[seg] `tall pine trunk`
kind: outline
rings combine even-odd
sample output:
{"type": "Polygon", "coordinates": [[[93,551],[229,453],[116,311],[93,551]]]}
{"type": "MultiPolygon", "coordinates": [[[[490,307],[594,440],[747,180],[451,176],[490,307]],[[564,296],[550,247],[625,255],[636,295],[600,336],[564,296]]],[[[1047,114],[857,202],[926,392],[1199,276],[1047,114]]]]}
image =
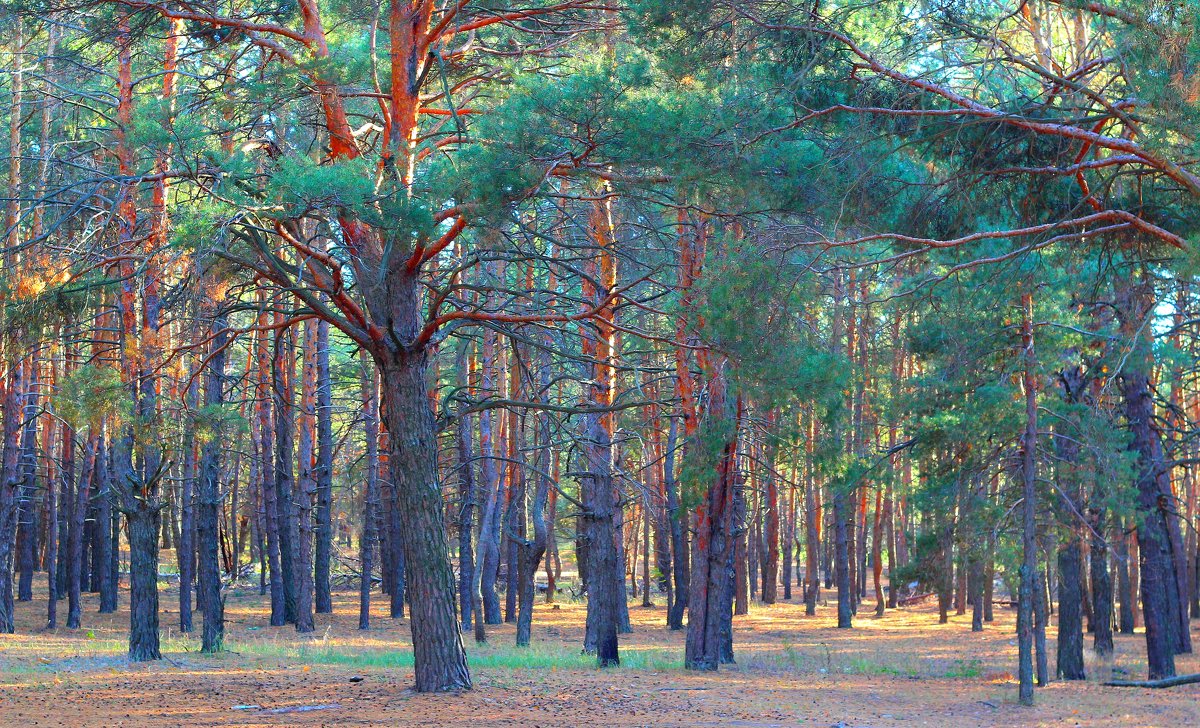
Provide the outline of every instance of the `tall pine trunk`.
{"type": "MultiPolygon", "coordinates": [[[[224,626],[224,600],[222,594],[218,547],[218,520],[222,500],[220,488],[221,452],[224,446],[221,428],[215,428],[216,435],[205,442],[199,470],[199,486],[196,499],[197,533],[197,553],[199,602],[203,610],[202,652],[214,653],[223,650],[224,626]]],[[[225,352],[228,335],[224,316],[214,318],[212,325],[214,332],[208,361],[205,388],[205,404],[211,416],[216,416],[224,401],[225,352]]]]}
{"type": "Polygon", "coordinates": [[[334,446],[332,428],[332,383],[330,370],[329,323],[322,320],[317,322],[316,355],[317,359],[316,428],[317,447],[316,480],[316,520],[314,568],[315,611],[319,614],[332,613],[330,578],[333,532],[332,503],[333,454],[334,446]]]}

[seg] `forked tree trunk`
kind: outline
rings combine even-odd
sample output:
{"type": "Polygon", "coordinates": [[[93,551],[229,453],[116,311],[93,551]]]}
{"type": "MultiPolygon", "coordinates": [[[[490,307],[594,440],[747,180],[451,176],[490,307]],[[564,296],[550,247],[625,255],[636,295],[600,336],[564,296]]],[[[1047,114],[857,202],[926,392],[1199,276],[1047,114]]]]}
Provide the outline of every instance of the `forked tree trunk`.
{"type": "Polygon", "coordinates": [[[1133,351],[1120,378],[1119,386],[1125,405],[1125,414],[1132,437],[1130,448],[1138,457],[1136,476],[1138,518],[1137,537],[1141,567],[1140,580],[1150,680],[1175,676],[1175,653],[1190,651],[1189,625],[1177,567],[1177,546],[1181,543],[1167,466],[1155,417],[1150,385],[1150,371],[1153,365],[1151,326],[1146,320],[1153,315],[1154,297],[1149,284],[1122,280],[1117,286],[1117,307],[1122,331],[1130,340],[1133,351]]]}
{"type": "MultiPolygon", "coordinates": [[[[734,485],[732,472],[736,450],[736,440],[725,445],[715,477],[697,511],[688,611],[689,615],[685,655],[685,668],[695,670],[717,670],[721,661],[724,621],[721,615],[732,610],[734,578],[731,560],[734,543],[734,485]]],[[[726,412],[716,409],[717,416],[727,416],[726,412]]]]}
{"type": "MultiPolygon", "coordinates": [[[[438,447],[427,382],[428,352],[422,349],[416,351],[384,352],[377,359],[382,379],[383,405],[389,436],[389,466],[403,538],[410,604],[410,624],[413,643],[416,690],[422,692],[467,689],[472,686],[456,616],[454,577],[448,554],[437,462],[438,447]]],[[[399,288],[396,324],[400,335],[413,339],[418,329],[419,311],[415,278],[399,288]]]]}
{"type": "MultiPolygon", "coordinates": [[[[533,530],[533,539],[521,543],[519,567],[521,571],[519,581],[520,587],[516,636],[516,644],[521,647],[530,644],[534,601],[536,596],[535,575],[539,564],[546,552],[548,538],[547,520],[545,514],[550,490],[553,486],[548,475],[549,465],[550,420],[544,411],[538,414],[536,442],[534,446],[539,448],[534,470],[537,483],[530,511],[530,519],[533,530]]],[[[543,362],[543,380],[540,392],[547,395],[549,386],[549,367],[543,362]]]]}

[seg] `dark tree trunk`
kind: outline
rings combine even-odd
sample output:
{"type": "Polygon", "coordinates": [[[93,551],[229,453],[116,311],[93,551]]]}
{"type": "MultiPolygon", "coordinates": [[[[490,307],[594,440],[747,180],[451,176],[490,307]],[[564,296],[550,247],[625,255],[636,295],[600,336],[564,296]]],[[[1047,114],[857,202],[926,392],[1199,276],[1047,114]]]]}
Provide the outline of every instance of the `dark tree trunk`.
{"type": "Polygon", "coordinates": [[[1131,572],[1134,565],[1130,563],[1130,555],[1129,543],[1132,536],[1121,529],[1117,535],[1115,557],[1118,576],[1118,589],[1120,594],[1119,607],[1119,630],[1121,634],[1134,634],[1136,623],[1135,615],[1136,605],[1133,586],[1131,582],[1131,572]]]}
{"type": "MultiPolygon", "coordinates": [[[[441,492],[438,476],[436,431],[426,382],[427,351],[388,354],[379,362],[383,383],[384,416],[389,434],[389,468],[400,522],[411,601],[411,630],[414,648],[416,688],[420,692],[468,689],[471,683],[456,616],[454,578],[446,545],[441,492]]],[[[415,337],[419,312],[415,279],[405,290],[407,304],[397,325],[402,333],[415,337]]]]}
{"type": "MultiPolygon", "coordinates": [[[[270,602],[270,626],[280,626],[287,624],[280,531],[281,519],[275,470],[275,433],[273,412],[274,402],[271,385],[272,358],[269,353],[269,345],[264,333],[258,344],[258,398],[256,408],[259,420],[261,497],[263,502],[266,551],[266,560],[269,572],[270,602]]],[[[259,318],[261,326],[266,324],[265,316],[259,318]]]]}
{"type": "Polygon", "coordinates": [[[1117,307],[1122,330],[1134,348],[1120,377],[1119,384],[1125,406],[1125,414],[1132,437],[1130,448],[1138,457],[1136,478],[1138,519],[1137,537],[1141,561],[1141,590],[1150,680],[1175,676],[1174,654],[1190,651],[1189,623],[1177,567],[1180,541],[1171,488],[1160,435],[1154,420],[1154,407],[1150,387],[1150,371],[1153,366],[1151,327],[1145,320],[1153,314],[1154,298],[1150,284],[1122,281],[1117,284],[1117,307]]]}
{"type": "MultiPolygon", "coordinates": [[[[226,437],[219,429],[204,445],[199,471],[199,487],[196,496],[196,523],[199,600],[203,610],[202,653],[216,653],[223,649],[224,627],[224,601],[221,589],[221,577],[218,548],[218,521],[222,498],[220,488],[221,453],[226,437]]],[[[224,402],[225,351],[228,336],[225,318],[221,315],[213,320],[212,327],[214,331],[208,363],[205,391],[205,403],[210,412],[215,412],[224,402]]]]}
{"type": "Polygon", "coordinates": [[[972,632],[982,632],[984,624],[984,584],[986,571],[981,554],[975,551],[969,560],[971,566],[970,583],[972,610],[972,632]]]}
{"type": "Polygon", "coordinates": [[[683,630],[683,617],[685,609],[689,603],[688,581],[689,547],[687,538],[688,532],[686,527],[687,511],[680,507],[675,471],[677,441],[678,437],[678,417],[671,417],[668,427],[668,436],[664,464],[664,488],[666,492],[666,507],[670,533],[672,558],[672,578],[674,582],[674,601],[668,613],[667,624],[671,630],[683,630]]]}
{"type": "Polygon", "coordinates": [[[15,612],[12,600],[12,551],[15,541],[16,521],[18,517],[17,507],[21,477],[20,468],[21,400],[24,388],[23,383],[22,364],[11,356],[6,362],[7,372],[0,379],[0,388],[4,388],[3,395],[2,455],[0,461],[0,633],[13,633],[15,628],[15,612]]]}
{"type": "Polygon", "coordinates": [[[748,595],[748,574],[753,571],[749,564],[749,552],[746,506],[743,487],[737,482],[734,486],[733,527],[733,547],[731,555],[731,563],[734,575],[733,590],[733,614],[741,616],[748,613],[749,600],[748,595]]]}
{"type": "MultiPolygon", "coordinates": [[[[59,528],[58,491],[52,478],[48,478],[45,495],[47,519],[46,532],[45,566],[47,573],[47,629],[55,629],[57,625],[57,577],[59,542],[58,538],[59,528]]],[[[64,422],[58,430],[63,448],[71,447],[68,425],[64,422]]],[[[56,424],[48,424],[48,441],[54,430],[56,424]]],[[[52,447],[47,447],[47,457],[53,457],[52,447]]],[[[65,476],[60,472],[57,477],[61,478],[65,476]]]]}
{"type": "MultiPolygon", "coordinates": [[[[817,502],[816,484],[812,471],[811,461],[806,464],[806,478],[804,494],[805,512],[805,569],[804,590],[805,614],[811,616],[815,614],[820,585],[819,561],[821,549],[821,537],[820,533],[821,515],[817,502]]],[[[810,435],[812,426],[810,422],[810,435]]]]}
{"type": "Polygon", "coordinates": [[[834,567],[838,597],[838,618],[837,627],[843,629],[852,628],[853,606],[852,598],[854,586],[851,579],[849,544],[853,528],[853,511],[847,504],[848,495],[843,484],[835,484],[833,488],[834,550],[834,567]]]}
{"type": "Polygon", "coordinates": [[[67,626],[71,629],[77,629],[81,626],[83,578],[83,543],[85,520],[91,486],[95,476],[95,468],[99,450],[103,447],[103,441],[93,433],[86,441],[83,468],[76,486],[67,546],[68,588],[68,615],[67,626]]]}
{"type": "MultiPolygon", "coordinates": [[[[788,486],[788,503],[784,516],[784,524],[781,547],[781,567],[784,592],[783,598],[786,602],[792,600],[793,563],[793,550],[797,534],[797,519],[795,488],[793,484],[788,486]]],[[[793,467],[792,481],[794,484],[796,472],[793,467]]]]}
{"type": "Polygon", "coordinates": [[[1058,677],[1067,680],[1086,680],[1083,657],[1083,624],[1082,561],[1078,540],[1070,531],[1058,549],[1058,575],[1059,579],[1058,610],[1057,664],[1056,671],[1058,677]]]}
{"type": "Polygon", "coordinates": [[[71,427],[64,421],[62,428],[60,483],[58,498],[57,552],[56,577],[53,594],[56,599],[61,600],[66,598],[68,589],[68,560],[70,556],[68,545],[70,527],[72,519],[76,478],[76,450],[79,440],[71,427]]]}
{"type": "MultiPolygon", "coordinates": [[[[195,580],[196,555],[195,488],[197,473],[197,458],[195,438],[195,425],[190,425],[185,431],[182,444],[182,492],[180,502],[180,532],[178,541],[177,562],[180,576],[179,585],[179,627],[181,632],[190,633],[193,629],[193,588],[195,580]]],[[[199,403],[199,375],[193,370],[187,394],[188,406],[195,410],[199,403]]]]}
{"type": "MultiPolygon", "coordinates": [[[[694,543],[688,611],[689,615],[685,654],[685,668],[695,670],[716,670],[721,662],[726,621],[723,617],[727,611],[732,618],[733,581],[734,577],[731,560],[735,548],[734,521],[734,470],[737,444],[736,438],[725,445],[714,479],[705,494],[696,514],[696,538],[694,543]]],[[[712,398],[714,416],[727,417],[728,413],[724,411],[723,391],[717,391],[712,398]]],[[[722,380],[717,379],[713,389],[721,389],[722,380]]]]}
{"type": "MultiPolygon", "coordinates": [[[[500,603],[496,590],[499,562],[501,507],[499,501],[502,484],[495,461],[492,425],[493,419],[490,412],[485,411],[480,414],[480,447],[482,486],[486,494],[481,523],[479,542],[479,554],[480,584],[483,619],[486,624],[500,624],[502,620],[500,603]]],[[[488,346],[485,340],[484,349],[485,353],[481,367],[482,391],[489,392],[494,386],[490,373],[491,365],[487,355],[488,346]]]]}
{"type": "MultiPolygon", "coordinates": [[[[765,604],[773,604],[777,602],[780,552],[779,546],[780,524],[780,509],[778,493],[778,481],[774,473],[768,471],[766,475],[765,506],[765,528],[763,529],[764,553],[761,593],[761,601],[765,604]]],[[[767,463],[769,467],[773,466],[774,453],[768,451],[767,463]]]]}
{"type": "MultiPolygon", "coordinates": [[[[478,495],[476,490],[471,448],[471,431],[470,418],[465,416],[460,419],[457,429],[457,446],[460,508],[458,516],[459,536],[459,600],[461,625],[464,630],[471,629],[474,601],[473,596],[475,580],[475,563],[473,545],[474,517],[478,495]]],[[[465,379],[465,362],[460,362],[459,370],[465,379]]]]}
{"type": "Polygon", "coordinates": [[[364,495],[362,536],[360,542],[361,574],[360,591],[359,630],[365,630],[370,628],[370,596],[374,566],[374,556],[378,539],[378,517],[380,497],[379,486],[379,456],[378,452],[379,436],[378,385],[373,363],[364,355],[362,364],[361,387],[365,442],[366,480],[364,495]]]}
{"type": "Polygon", "coordinates": [[[1019,655],[1018,673],[1019,689],[1019,702],[1023,705],[1032,705],[1034,688],[1034,594],[1036,587],[1037,555],[1036,504],[1037,399],[1036,358],[1034,349],[1031,294],[1025,293],[1022,297],[1022,356],[1024,360],[1023,381],[1026,420],[1021,449],[1022,463],[1022,561],[1019,572],[1019,583],[1017,624],[1019,655]]]}
{"type": "Polygon", "coordinates": [[[19,553],[19,564],[18,601],[27,602],[33,599],[32,588],[38,537],[37,509],[35,503],[37,464],[37,428],[39,377],[37,350],[30,354],[26,364],[28,372],[28,387],[25,398],[22,420],[24,424],[20,449],[19,526],[18,531],[19,553]]]}
{"type": "Polygon", "coordinates": [[[280,570],[282,581],[284,621],[295,624],[297,618],[295,556],[295,543],[298,538],[298,525],[293,497],[294,483],[294,436],[292,410],[293,406],[294,350],[291,331],[280,330],[276,340],[275,359],[272,367],[275,423],[275,492],[278,517],[278,535],[280,570]]]}
{"type": "Polygon", "coordinates": [[[136,500],[126,504],[125,511],[127,522],[130,553],[130,607],[129,658],[134,662],[157,660],[161,659],[159,635],[158,590],[158,559],[160,523],[160,509],[157,503],[146,500],[136,500]]]}
{"type": "Polygon", "coordinates": [[[1113,600],[1112,583],[1108,565],[1108,544],[1106,538],[1106,519],[1104,505],[1096,505],[1090,512],[1093,532],[1090,539],[1090,568],[1092,584],[1093,618],[1094,631],[1093,644],[1095,652],[1102,657],[1113,653],[1113,600]]]}
{"type": "Polygon", "coordinates": [[[332,386],[329,357],[329,324],[323,320],[317,322],[317,380],[316,413],[317,462],[316,471],[316,517],[314,582],[316,614],[332,613],[330,578],[333,532],[332,509],[333,443],[332,424],[332,386]]]}
{"type": "MultiPolygon", "coordinates": [[[[408,537],[402,526],[400,495],[397,491],[394,478],[389,478],[386,512],[386,525],[388,536],[385,543],[389,551],[389,557],[383,562],[390,572],[389,611],[391,619],[403,618],[405,601],[409,598],[407,592],[408,588],[405,541],[408,537]]],[[[395,448],[389,445],[391,451],[395,448]]]]}
{"type": "Polygon", "coordinates": [[[505,623],[515,623],[517,619],[517,599],[519,588],[519,545],[524,536],[525,521],[524,504],[525,479],[523,471],[524,463],[518,463],[522,446],[515,423],[509,432],[510,444],[509,454],[511,471],[509,481],[505,522],[505,554],[506,558],[505,571],[505,623]]]}
{"type": "MultiPolygon", "coordinates": [[[[530,522],[533,530],[532,539],[521,542],[519,567],[521,571],[518,582],[520,586],[516,635],[516,644],[521,647],[530,644],[534,601],[536,596],[535,575],[539,564],[546,552],[548,537],[547,521],[545,513],[550,491],[554,486],[549,476],[550,462],[551,423],[547,411],[543,410],[537,414],[537,427],[534,445],[537,449],[533,472],[537,482],[530,510],[530,522]]],[[[543,350],[540,363],[539,399],[544,403],[549,404],[550,378],[550,364],[548,350],[543,350]]]]}
{"type": "Polygon", "coordinates": [[[314,509],[317,487],[314,439],[316,424],[316,408],[318,381],[317,368],[317,322],[311,318],[304,325],[300,411],[298,427],[298,476],[293,494],[297,525],[293,562],[296,581],[296,631],[302,633],[314,632],[314,568],[313,557],[314,535],[314,509]]]}
{"type": "MultiPolygon", "coordinates": [[[[1076,529],[1071,526],[1063,535],[1058,547],[1058,590],[1059,620],[1057,642],[1056,675],[1067,680],[1086,680],[1083,657],[1083,609],[1086,596],[1083,587],[1083,561],[1076,529]]],[[[1060,521],[1074,525],[1078,516],[1080,497],[1082,493],[1079,472],[1080,454],[1078,416],[1072,410],[1082,403],[1088,385],[1081,366],[1077,365],[1062,369],[1058,377],[1064,401],[1069,408],[1064,418],[1056,428],[1054,441],[1057,458],[1055,473],[1059,495],[1063,503],[1060,512],[1060,521]]]]}
{"type": "Polygon", "coordinates": [[[612,472],[612,445],[598,415],[588,415],[583,449],[585,454],[585,474],[580,477],[584,508],[582,537],[587,550],[588,594],[585,651],[596,653],[599,667],[619,666],[618,635],[620,624],[620,602],[624,600],[624,585],[616,542],[617,494],[612,472]]]}
{"type": "Polygon", "coordinates": [[[100,542],[100,551],[99,568],[102,572],[99,585],[100,597],[99,612],[103,614],[116,613],[118,604],[119,568],[119,547],[120,517],[115,506],[117,495],[114,491],[110,464],[113,458],[113,447],[104,447],[97,453],[95,478],[98,501],[98,515],[97,532],[100,542]]]}

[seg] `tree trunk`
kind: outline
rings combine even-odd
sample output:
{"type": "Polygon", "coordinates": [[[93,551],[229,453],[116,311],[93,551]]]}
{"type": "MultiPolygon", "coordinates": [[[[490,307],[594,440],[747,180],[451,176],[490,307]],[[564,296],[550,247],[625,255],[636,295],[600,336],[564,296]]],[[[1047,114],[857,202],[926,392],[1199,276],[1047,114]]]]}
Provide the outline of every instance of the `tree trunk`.
{"type": "MultiPolygon", "coordinates": [[[[256,342],[256,355],[257,383],[254,407],[258,423],[260,466],[261,499],[263,511],[263,527],[266,548],[265,559],[269,576],[270,606],[270,626],[281,626],[287,623],[281,558],[280,529],[281,522],[275,471],[275,443],[276,437],[273,412],[272,374],[274,360],[269,334],[265,330],[260,332],[256,342]]],[[[264,328],[271,323],[265,311],[260,311],[257,322],[258,326],[264,328]]],[[[265,309],[266,301],[260,297],[259,305],[265,309]]]]}
{"type": "Polygon", "coordinates": [[[296,631],[302,633],[314,632],[314,566],[313,562],[314,528],[313,512],[316,498],[318,476],[314,448],[318,378],[317,369],[318,342],[316,320],[311,318],[304,323],[304,345],[303,349],[300,412],[298,423],[298,477],[295,483],[294,499],[297,524],[294,558],[294,571],[296,578],[296,631]]]}
{"type": "Polygon", "coordinates": [[[674,601],[668,613],[667,626],[672,630],[683,630],[683,614],[689,602],[688,591],[688,582],[689,550],[687,538],[688,532],[686,527],[687,511],[680,507],[675,471],[676,454],[678,435],[678,417],[671,417],[668,426],[668,434],[664,464],[664,487],[666,494],[666,507],[669,524],[672,558],[672,577],[674,584],[674,601]]]}
{"type": "MultiPolygon", "coordinates": [[[[518,581],[520,588],[516,636],[516,645],[527,647],[530,643],[534,600],[536,595],[535,576],[539,564],[546,552],[548,541],[548,526],[545,514],[550,491],[554,486],[549,476],[550,461],[551,426],[548,411],[542,410],[536,414],[537,429],[533,445],[537,453],[533,470],[537,483],[530,509],[530,521],[533,531],[533,540],[525,540],[520,544],[519,563],[520,573],[518,581]]],[[[550,386],[550,365],[548,349],[543,349],[540,356],[539,368],[538,399],[548,405],[550,386]]]]}
{"type": "Polygon", "coordinates": [[[853,529],[853,512],[847,503],[848,495],[845,490],[845,484],[838,483],[833,485],[834,553],[834,567],[838,597],[838,614],[837,627],[841,629],[852,629],[853,605],[852,601],[854,585],[852,581],[849,547],[853,529]]]}
{"type": "Polygon", "coordinates": [[[1059,678],[1070,680],[1086,680],[1083,657],[1083,630],[1082,607],[1084,596],[1082,592],[1082,560],[1078,541],[1071,532],[1063,541],[1058,550],[1059,603],[1058,616],[1057,661],[1056,673],[1059,678]]]}
{"type": "Polygon", "coordinates": [[[19,525],[18,532],[20,574],[17,599],[23,602],[32,601],[33,572],[38,538],[37,510],[34,505],[37,482],[37,430],[39,379],[38,350],[31,351],[25,363],[28,385],[24,400],[22,419],[24,424],[20,449],[19,525]]]}
{"type": "Polygon", "coordinates": [[[1154,298],[1150,284],[1122,281],[1117,284],[1117,307],[1122,329],[1133,349],[1119,380],[1128,426],[1132,435],[1130,449],[1139,457],[1135,482],[1139,517],[1137,535],[1141,569],[1140,580],[1150,680],[1175,676],[1174,654],[1190,650],[1189,624],[1176,567],[1176,546],[1179,541],[1170,483],[1159,431],[1154,421],[1154,406],[1150,389],[1150,371],[1153,365],[1151,327],[1146,319],[1153,315],[1154,298]]]}
{"type": "MultiPolygon", "coordinates": [[[[199,602],[203,608],[202,652],[215,653],[223,650],[224,624],[224,601],[221,589],[221,575],[218,556],[218,520],[222,499],[220,490],[221,452],[225,446],[223,432],[219,426],[205,444],[199,470],[199,486],[196,499],[198,587],[199,602]]],[[[210,413],[218,412],[224,401],[225,352],[228,336],[225,317],[219,316],[211,322],[214,333],[208,360],[205,388],[205,404],[210,413]]]]}
{"type": "MultiPolygon", "coordinates": [[[[177,563],[180,576],[179,585],[179,627],[181,632],[190,633],[193,628],[193,590],[196,563],[195,487],[198,467],[195,438],[195,423],[186,426],[183,438],[181,458],[183,457],[180,511],[180,533],[177,545],[177,563]]],[[[190,374],[187,395],[187,404],[194,411],[198,406],[198,373],[193,370],[190,374]]]]}
{"type": "Polygon", "coordinates": [[[582,477],[581,489],[584,493],[583,538],[587,548],[588,600],[585,651],[596,653],[599,667],[619,666],[618,635],[620,618],[619,602],[624,599],[623,583],[616,543],[617,495],[612,473],[612,451],[607,432],[598,415],[587,415],[588,424],[585,433],[585,473],[582,477]]]}
{"type": "MultiPolygon", "coordinates": [[[[389,468],[402,530],[408,589],[411,593],[411,630],[414,648],[416,688],[420,692],[467,689],[471,683],[456,617],[454,580],[445,541],[441,492],[438,477],[436,432],[426,384],[427,355],[424,351],[416,353],[398,353],[378,362],[382,374],[384,415],[389,435],[389,468]]],[[[416,315],[415,284],[411,293],[414,320],[416,315]]]]}
{"type": "Polygon", "coordinates": [[[332,430],[332,386],[329,356],[329,324],[321,319],[317,324],[316,356],[317,360],[316,427],[317,448],[316,479],[316,528],[314,588],[316,614],[332,613],[330,578],[333,532],[332,499],[333,457],[334,446],[332,430]]]}
{"type": "Polygon", "coordinates": [[[361,393],[365,443],[366,481],[364,492],[362,536],[360,542],[361,574],[360,589],[359,630],[365,630],[370,628],[370,594],[378,534],[377,524],[380,497],[379,488],[379,462],[378,447],[379,439],[378,382],[373,362],[363,354],[361,370],[361,393]]]}
{"type": "Polygon", "coordinates": [[[22,364],[14,357],[10,356],[6,362],[7,370],[0,380],[3,403],[3,452],[0,461],[0,633],[14,633],[15,612],[12,600],[12,550],[14,543],[16,526],[18,493],[21,479],[20,468],[21,400],[24,395],[22,364]]]}
{"type": "Polygon", "coordinates": [[[1022,342],[1024,365],[1022,381],[1025,397],[1026,424],[1022,442],[1022,563],[1020,567],[1017,626],[1019,653],[1018,677],[1019,683],[1019,703],[1029,706],[1033,704],[1034,677],[1034,592],[1036,585],[1037,557],[1036,500],[1037,396],[1037,382],[1035,376],[1036,361],[1034,349],[1031,294],[1025,292],[1022,296],[1022,342]]]}
{"type": "MultiPolygon", "coordinates": [[[[293,405],[294,353],[292,332],[279,328],[275,344],[275,357],[271,371],[273,378],[275,429],[275,479],[274,484],[278,517],[278,539],[285,622],[295,624],[297,617],[295,556],[295,544],[299,536],[294,497],[293,405]]],[[[276,313],[276,324],[282,323],[282,313],[276,313]]]]}
{"type": "Polygon", "coordinates": [[[1108,565],[1108,544],[1106,538],[1105,512],[1102,505],[1097,505],[1091,511],[1091,524],[1094,532],[1090,539],[1090,568],[1092,584],[1093,618],[1094,631],[1093,648],[1098,655],[1105,656],[1113,653],[1113,596],[1112,583],[1108,565]]]}
{"type": "MultiPolygon", "coordinates": [[[[493,625],[502,623],[501,608],[496,588],[499,566],[501,508],[499,503],[500,491],[503,486],[495,460],[496,450],[493,428],[494,417],[491,411],[484,409],[479,418],[481,471],[482,485],[485,494],[478,548],[479,552],[480,586],[484,623],[493,625]]],[[[496,391],[495,333],[489,329],[483,333],[482,353],[480,371],[481,380],[480,389],[485,397],[496,391]]]]}
{"type": "Polygon", "coordinates": [[[130,607],[129,658],[134,662],[161,660],[159,637],[158,592],[158,540],[161,522],[159,505],[147,500],[135,500],[125,506],[130,552],[130,607]]]}
{"type": "MultiPolygon", "coordinates": [[[[708,488],[696,513],[696,536],[694,544],[688,609],[689,615],[685,655],[685,668],[695,670],[716,670],[721,662],[724,622],[723,613],[731,612],[733,595],[732,551],[735,547],[734,522],[734,472],[737,442],[736,438],[725,444],[714,479],[708,488]]],[[[723,380],[719,377],[714,380],[710,411],[714,417],[728,417],[723,398],[723,380]]]]}
{"type": "MultiPolygon", "coordinates": [[[[763,533],[765,544],[765,554],[761,592],[761,601],[768,605],[776,603],[778,591],[780,550],[779,546],[780,528],[780,509],[778,493],[778,481],[774,473],[769,470],[766,474],[765,495],[765,527],[763,533]]],[[[771,469],[774,465],[773,448],[767,448],[767,467],[771,469]]]]}
{"type": "Polygon", "coordinates": [[[1123,527],[1117,532],[1115,558],[1118,575],[1119,605],[1119,630],[1121,634],[1134,634],[1136,623],[1135,617],[1136,609],[1136,591],[1132,583],[1132,576],[1133,568],[1136,564],[1132,562],[1132,555],[1129,546],[1133,536],[1125,531],[1123,527]]]}
{"type": "Polygon", "coordinates": [[[72,520],[68,535],[68,615],[67,626],[71,629],[78,629],[81,624],[84,557],[83,559],[83,544],[85,521],[90,492],[95,475],[95,468],[99,450],[103,447],[103,440],[93,433],[87,438],[82,472],[76,485],[74,503],[72,509],[72,520]]]}

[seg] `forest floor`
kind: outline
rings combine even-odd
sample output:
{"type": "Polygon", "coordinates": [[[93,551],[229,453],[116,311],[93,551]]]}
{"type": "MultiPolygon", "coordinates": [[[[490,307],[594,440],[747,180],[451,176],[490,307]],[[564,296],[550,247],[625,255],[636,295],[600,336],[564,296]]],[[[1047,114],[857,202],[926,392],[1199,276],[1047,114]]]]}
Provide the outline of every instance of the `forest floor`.
{"type": "MultiPolygon", "coordinates": [[[[385,601],[377,598],[371,631],[357,631],[357,597],[353,591],[335,593],[334,615],[317,615],[317,632],[300,636],[290,627],[268,627],[268,603],[252,586],[232,590],[227,601],[227,653],[215,657],[198,654],[198,637],[178,633],[177,592],[166,588],[161,596],[164,661],[133,665],[124,658],[128,611],[99,616],[94,594],[87,596],[82,630],[44,630],[44,596],[17,606],[17,635],[0,635],[0,726],[268,726],[286,725],[757,726],[1200,726],[1200,684],[1162,690],[1102,687],[1098,682],[1111,676],[1144,678],[1143,636],[1118,636],[1115,658],[1104,665],[1088,652],[1088,682],[1054,682],[1037,692],[1035,708],[1016,704],[1014,610],[1001,608],[982,633],[971,633],[969,613],[939,626],[933,600],[873,617],[872,601],[865,602],[853,630],[835,630],[835,604],[828,602],[809,618],[797,602],[752,606],[748,615],[735,618],[736,665],[706,675],[682,671],[683,633],[664,629],[664,607],[629,606],[634,633],[622,636],[622,668],[599,671],[579,651],[586,607],[560,596],[560,605],[536,605],[532,648],[513,648],[514,625],[488,627],[489,645],[467,644],[476,689],[462,694],[414,694],[407,620],[387,619],[385,601]]],[[[1179,672],[1200,672],[1200,657],[1180,657],[1179,672]]],[[[60,603],[60,622],[65,622],[66,601],[60,603]]]]}

